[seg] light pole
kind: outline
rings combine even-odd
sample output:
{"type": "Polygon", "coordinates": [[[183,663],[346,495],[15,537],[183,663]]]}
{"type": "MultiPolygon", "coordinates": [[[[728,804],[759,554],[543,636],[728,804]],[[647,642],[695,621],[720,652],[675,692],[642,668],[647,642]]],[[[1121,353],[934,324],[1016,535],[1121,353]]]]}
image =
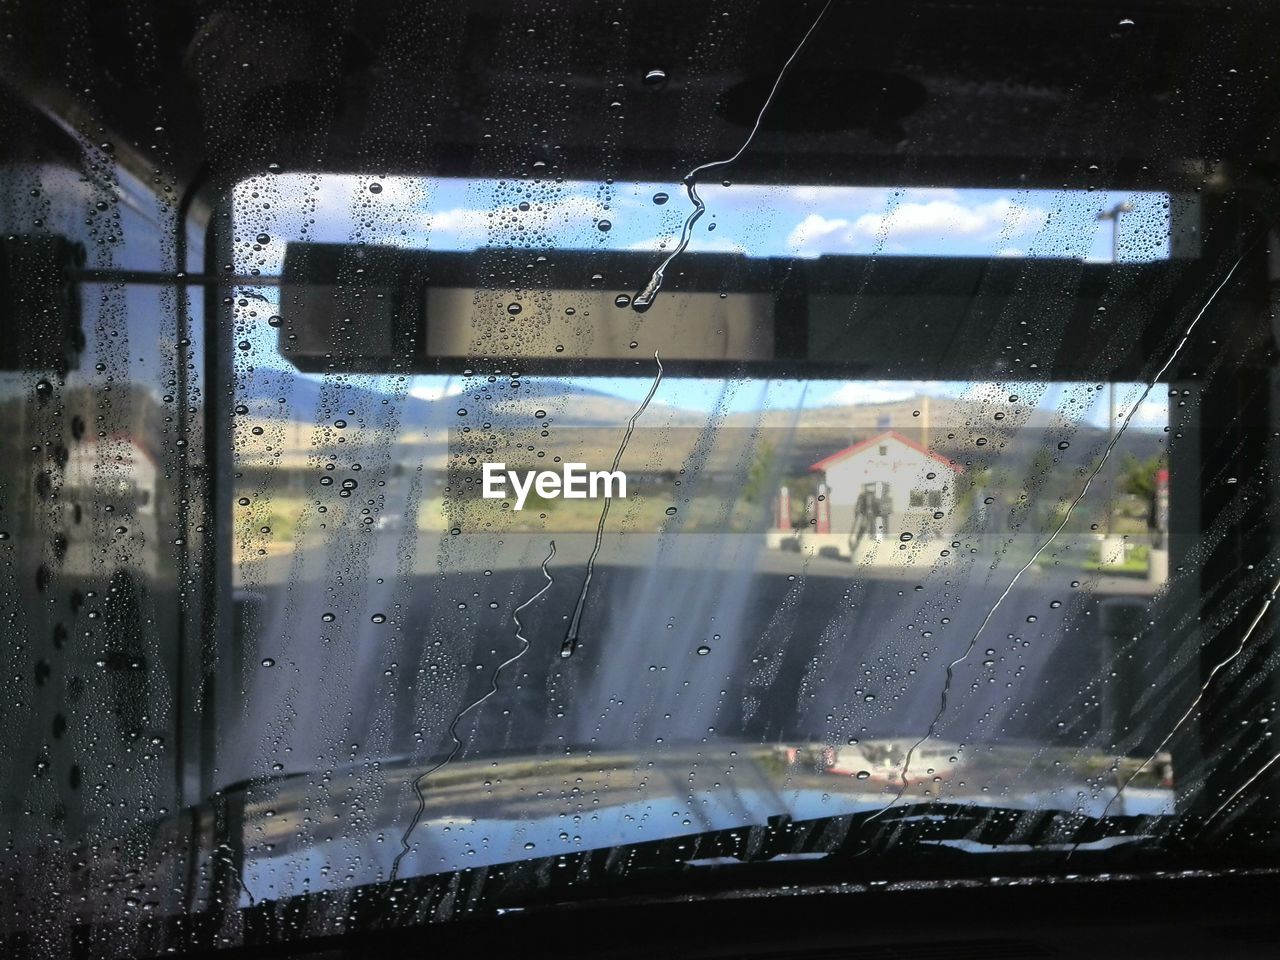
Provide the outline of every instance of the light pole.
{"type": "MultiPolygon", "coordinates": [[[[1133,204],[1128,199],[1116,203],[1111,209],[1099,212],[1096,217],[1099,222],[1108,221],[1112,223],[1111,264],[1118,262],[1118,236],[1121,216],[1134,210],[1133,204]]],[[[1113,518],[1115,502],[1115,472],[1113,467],[1109,472],[1108,482],[1107,513],[1105,523],[1105,535],[1108,539],[1112,536],[1113,518]]],[[[1109,398],[1108,409],[1108,447],[1114,440],[1116,415],[1114,374],[1109,378],[1108,387],[1109,398]]]]}
{"type": "Polygon", "coordinates": [[[1121,215],[1132,212],[1134,208],[1130,201],[1126,200],[1117,203],[1109,210],[1098,212],[1097,221],[1112,221],[1111,263],[1117,262],[1118,256],[1118,234],[1121,215]]]}

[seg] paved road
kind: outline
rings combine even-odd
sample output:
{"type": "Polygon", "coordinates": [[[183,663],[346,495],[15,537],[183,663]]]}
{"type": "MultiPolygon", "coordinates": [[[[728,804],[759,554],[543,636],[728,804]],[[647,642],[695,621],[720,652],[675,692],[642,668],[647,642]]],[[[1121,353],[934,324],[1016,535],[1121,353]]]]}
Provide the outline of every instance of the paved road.
{"type": "MultiPolygon", "coordinates": [[[[984,552],[903,568],[875,568],[765,549],[762,538],[734,535],[606,536],[587,601],[581,645],[569,660],[558,654],[579,594],[593,537],[557,535],[551,587],[523,615],[530,650],[500,674],[497,694],[459,723],[466,754],[582,746],[636,749],[722,737],[843,743],[852,738],[922,735],[937,718],[937,736],[966,744],[1018,740],[1098,741],[1104,699],[1131,695],[1150,670],[1146,657],[1123,658],[1117,677],[1105,666],[1100,603],[1160,604],[1145,583],[1116,579],[1070,586],[1078,571],[1031,569],[1004,595],[1022,559],[1013,549],[991,570],[995,552],[984,552]],[[973,645],[950,681],[947,710],[938,717],[947,667],[973,645]]],[[[242,568],[240,587],[259,598],[251,621],[237,713],[219,724],[238,733],[218,763],[226,779],[361,760],[447,751],[449,725],[457,712],[487,691],[495,666],[521,651],[511,613],[546,584],[539,567],[550,549],[548,536],[430,538],[393,530],[349,536],[242,568]]]]}

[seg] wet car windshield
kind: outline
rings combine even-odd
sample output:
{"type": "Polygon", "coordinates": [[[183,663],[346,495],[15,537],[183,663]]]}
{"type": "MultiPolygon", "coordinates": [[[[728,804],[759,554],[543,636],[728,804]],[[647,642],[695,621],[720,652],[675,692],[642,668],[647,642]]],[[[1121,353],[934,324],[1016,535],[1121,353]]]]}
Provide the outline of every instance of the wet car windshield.
{"type": "Polygon", "coordinates": [[[419,905],[379,923],[450,921],[466,884],[470,914],[517,908],[574,874],[580,894],[630,877],[759,862],[835,864],[852,883],[883,867],[933,880],[973,873],[975,857],[1037,875],[1269,863],[1274,856],[1276,538],[1274,378],[1274,12],[1262,4],[1095,7],[692,3],[589,7],[426,4],[355,13],[296,4],[131,2],[75,13],[65,29],[42,31],[61,4],[6,7],[0,89],[0,412],[0,649],[8,693],[0,775],[0,864],[8,946],[58,955],[87,923],[110,956],[242,943],[244,917],[273,903],[319,903],[304,936],[340,932],[354,896],[419,905]]]}

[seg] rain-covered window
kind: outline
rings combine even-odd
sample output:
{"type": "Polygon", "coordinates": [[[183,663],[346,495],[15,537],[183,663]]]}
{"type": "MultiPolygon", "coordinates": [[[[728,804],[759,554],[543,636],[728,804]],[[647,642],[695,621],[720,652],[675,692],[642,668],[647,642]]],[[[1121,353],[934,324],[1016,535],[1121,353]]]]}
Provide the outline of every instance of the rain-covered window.
{"type": "Polygon", "coordinates": [[[864,5],[523,6],[162,4],[135,0],[92,10],[20,1],[0,19],[0,660],[6,691],[0,761],[0,953],[146,955],[487,916],[655,883],[678,898],[707,876],[733,890],[744,865],[787,864],[787,885],[1012,875],[1053,879],[1275,863],[1277,521],[1274,15],[1251,4],[1124,11],[1102,4],[1051,31],[1044,11],[929,5],[929,17],[864,5]]]}

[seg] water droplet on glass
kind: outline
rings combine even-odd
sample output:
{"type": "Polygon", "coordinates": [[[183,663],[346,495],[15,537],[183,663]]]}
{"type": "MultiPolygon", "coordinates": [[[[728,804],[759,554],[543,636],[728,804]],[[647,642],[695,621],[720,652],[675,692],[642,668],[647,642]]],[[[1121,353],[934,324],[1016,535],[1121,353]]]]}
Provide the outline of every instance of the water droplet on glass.
{"type": "Polygon", "coordinates": [[[865,780],[870,778],[870,772],[865,770],[859,770],[855,775],[856,779],[861,780],[865,780]]]}
{"type": "Polygon", "coordinates": [[[1070,445],[1069,442],[1064,440],[1057,444],[1057,448],[1060,450],[1064,450],[1068,449],[1070,445]]]}
{"type": "Polygon", "coordinates": [[[321,618],[323,622],[329,623],[334,621],[336,618],[334,614],[330,612],[326,612],[328,613],[323,614],[321,618]]]}
{"type": "Polygon", "coordinates": [[[272,668],[275,664],[274,659],[270,658],[264,658],[261,662],[262,667],[267,668],[272,668]]]}
{"type": "Polygon", "coordinates": [[[669,516],[675,515],[677,512],[677,507],[673,506],[666,508],[665,513],[669,516]]]}
{"type": "Polygon", "coordinates": [[[371,621],[376,624],[380,624],[385,622],[386,618],[385,614],[380,613],[376,613],[371,616],[371,621]]]}
{"type": "Polygon", "coordinates": [[[623,294],[618,294],[615,298],[615,306],[622,308],[627,307],[631,302],[630,296],[623,294]]]}
{"type": "Polygon", "coordinates": [[[700,645],[696,650],[697,655],[704,656],[708,655],[711,651],[709,646],[705,645],[700,645]]]}
{"type": "Polygon", "coordinates": [[[370,192],[374,194],[378,194],[382,192],[382,184],[374,182],[370,184],[368,188],[370,192]]]}
{"type": "Polygon", "coordinates": [[[652,201],[656,205],[665,205],[669,199],[669,195],[664,192],[659,192],[653,195],[652,201]]]}
{"type": "Polygon", "coordinates": [[[597,228],[602,232],[608,232],[612,226],[611,222],[607,219],[602,219],[597,222],[597,228]]]}
{"type": "Polygon", "coordinates": [[[904,532],[900,535],[900,539],[903,543],[909,541],[913,539],[913,534],[909,532],[904,532]]]}
{"type": "Polygon", "coordinates": [[[656,91],[664,87],[667,81],[667,75],[663,69],[654,68],[649,70],[644,74],[643,81],[646,88],[656,91]]]}
{"type": "Polygon", "coordinates": [[[520,304],[516,302],[512,302],[507,305],[507,312],[511,315],[517,315],[522,312],[522,308],[520,304]]]}
{"type": "Polygon", "coordinates": [[[534,415],[536,419],[544,419],[547,415],[545,410],[540,409],[535,411],[534,415]]]}
{"type": "Polygon", "coordinates": [[[1032,623],[1036,622],[1038,618],[1034,615],[1028,615],[1026,619],[1026,623],[1032,623]]]}

